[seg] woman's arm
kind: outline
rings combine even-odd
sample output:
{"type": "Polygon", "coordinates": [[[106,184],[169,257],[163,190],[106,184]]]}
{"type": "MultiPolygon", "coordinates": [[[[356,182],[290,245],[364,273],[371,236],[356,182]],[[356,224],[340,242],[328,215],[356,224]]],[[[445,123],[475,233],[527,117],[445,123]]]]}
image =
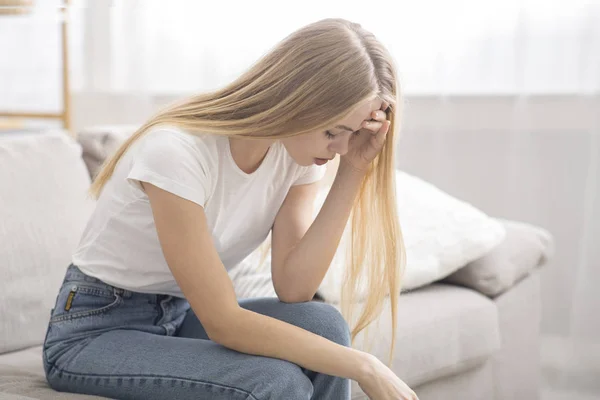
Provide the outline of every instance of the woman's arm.
{"type": "Polygon", "coordinates": [[[314,200],[314,184],[295,187],[291,189],[275,220],[272,236],[272,278],[275,289],[281,301],[292,302],[309,301],[313,298],[329,267],[338,247],[360,185],[365,173],[341,162],[331,189],[318,215],[312,224],[312,204],[314,200]]]}
{"type": "Polygon", "coordinates": [[[279,298],[285,301],[298,302],[311,300],[319,287],[332,261],[339,244],[356,196],[366,170],[382,149],[391,123],[387,118],[388,106],[387,102],[382,102],[380,109],[371,113],[372,120],[363,122],[362,134],[357,137],[352,136],[347,153],[340,157],[339,169],[329,193],[318,215],[312,224],[306,210],[311,209],[314,200],[305,193],[303,200],[301,189],[292,189],[297,191],[289,202],[287,197],[278,214],[273,228],[272,243],[272,279],[279,298]]]}
{"type": "Polygon", "coordinates": [[[212,242],[203,207],[147,183],[142,183],[149,198],[160,243],[167,263],[186,298],[205,329],[210,339],[236,351],[286,360],[313,371],[365,382],[373,381],[374,366],[378,365],[374,357],[366,353],[340,345],[313,333],[282,321],[241,308],[238,304],[231,281],[212,242]]]}

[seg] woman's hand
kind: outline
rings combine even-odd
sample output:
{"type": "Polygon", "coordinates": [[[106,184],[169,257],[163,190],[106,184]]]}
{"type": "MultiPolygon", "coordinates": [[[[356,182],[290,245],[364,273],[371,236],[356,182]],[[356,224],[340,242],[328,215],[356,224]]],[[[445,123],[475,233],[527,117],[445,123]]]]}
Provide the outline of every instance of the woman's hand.
{"type": "Polygon", "coordinates": [[[372,119],[363,121],[361,129],[350,139],[348,152],[343,156],[340,157],[340,168],[345,164],[357,170],[363,171],[367,171],[372,162],[382,149],[390,126],[390,121],[387,119],[385,110],[389,107],[389,103],[383,102],[380,110],[374,111],[370,114],[372,119]]]}
{"type": "Polygon", "coordinates": [[[367,367],[363,375],[357,382],[365,394],[372,400],[418,400],[416,393],[412,390],[383,363],[374,356],[368,357],[367,367]]]}

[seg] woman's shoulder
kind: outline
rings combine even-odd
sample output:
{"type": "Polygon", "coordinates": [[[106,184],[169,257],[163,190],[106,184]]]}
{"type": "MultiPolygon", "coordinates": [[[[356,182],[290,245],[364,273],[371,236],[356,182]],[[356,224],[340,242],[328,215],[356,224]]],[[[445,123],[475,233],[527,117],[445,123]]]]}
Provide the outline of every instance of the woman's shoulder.
{"type": "Polygon", "coordinates": [[[214,135],[198,133],[192,133],[180,127],[172,125],[161,125],[150,128],[139,141],[147,145],[160,147],[166,151],[180,149],[186,151],[193,151],[208,158],[219,151],[219,143],[218,138],[214,135]]]}
{"type": "Polygon", "coordinates": [[[190,171],[208,176],[218,169],[219,161],[219,149],[211,135],[195,135],[175,126],[164,125],[151,128],[137,140],[127,156],[130,172],[135,169],[173,175],[173,179],[183,176],[190,171]]]}
{"type": "Polygon", "coordinates": [[[149,128],[143,138],[150,140],[161,140],[186,143],[190,144],[205,143],[209,143],[214,140],[213,135],[198,133],[192,133],[184,128],[173,125],[162,124],[149,128]]]}

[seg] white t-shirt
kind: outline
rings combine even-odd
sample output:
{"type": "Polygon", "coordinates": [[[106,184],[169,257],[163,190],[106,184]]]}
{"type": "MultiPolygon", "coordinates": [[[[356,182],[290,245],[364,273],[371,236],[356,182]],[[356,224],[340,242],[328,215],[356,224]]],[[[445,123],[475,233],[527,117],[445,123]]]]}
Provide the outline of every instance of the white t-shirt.
{"type": "Polygon", "coordinates": [[[136,141],[119,162],[112,177],[105,185],[72,259],[73,263],[85,273],[114,286],[138,292],[165,294],[184,297],[167,264],[161,249],[149,201],[139,182],[147,182],[203,206],[216,249],[226,269],[231,269],[251,253],[267,238],[279,210],[291,186],[319,181],[325,173],[325,166],[300,166],[290,157],[281,142],[275,142],[269,149],[259,168],[251,174],[244,173],[232,158],[228,137],[212,135],[193,136],[175,127],[162,127],[153,129],[136,141]]]}

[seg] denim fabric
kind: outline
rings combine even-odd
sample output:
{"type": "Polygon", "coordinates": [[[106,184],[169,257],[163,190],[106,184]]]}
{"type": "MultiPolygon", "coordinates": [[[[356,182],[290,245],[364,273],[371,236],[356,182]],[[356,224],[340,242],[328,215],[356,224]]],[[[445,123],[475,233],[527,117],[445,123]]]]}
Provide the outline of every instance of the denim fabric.
{"type": "MultiPolygon", "coordinates": [[[[59,391],[96,395],[119,399],[257,399],[350,399],[350,380],[314,372],[287,361],[237,352],[209,340],[204,329],[185,299],[165,295],[138,293],[108,285],[97,279],[86,275],[74,265],[70,265],[58,294],[46,334],[43,357],[46,378],[51,387],[59,391]]],[[[286,304],[275,298],[243,299],[239,306],[298,326],[343,345],[349,346],[350,338],[348,326],[338,311],[328,304],[317,302],[286,304]]]]}

